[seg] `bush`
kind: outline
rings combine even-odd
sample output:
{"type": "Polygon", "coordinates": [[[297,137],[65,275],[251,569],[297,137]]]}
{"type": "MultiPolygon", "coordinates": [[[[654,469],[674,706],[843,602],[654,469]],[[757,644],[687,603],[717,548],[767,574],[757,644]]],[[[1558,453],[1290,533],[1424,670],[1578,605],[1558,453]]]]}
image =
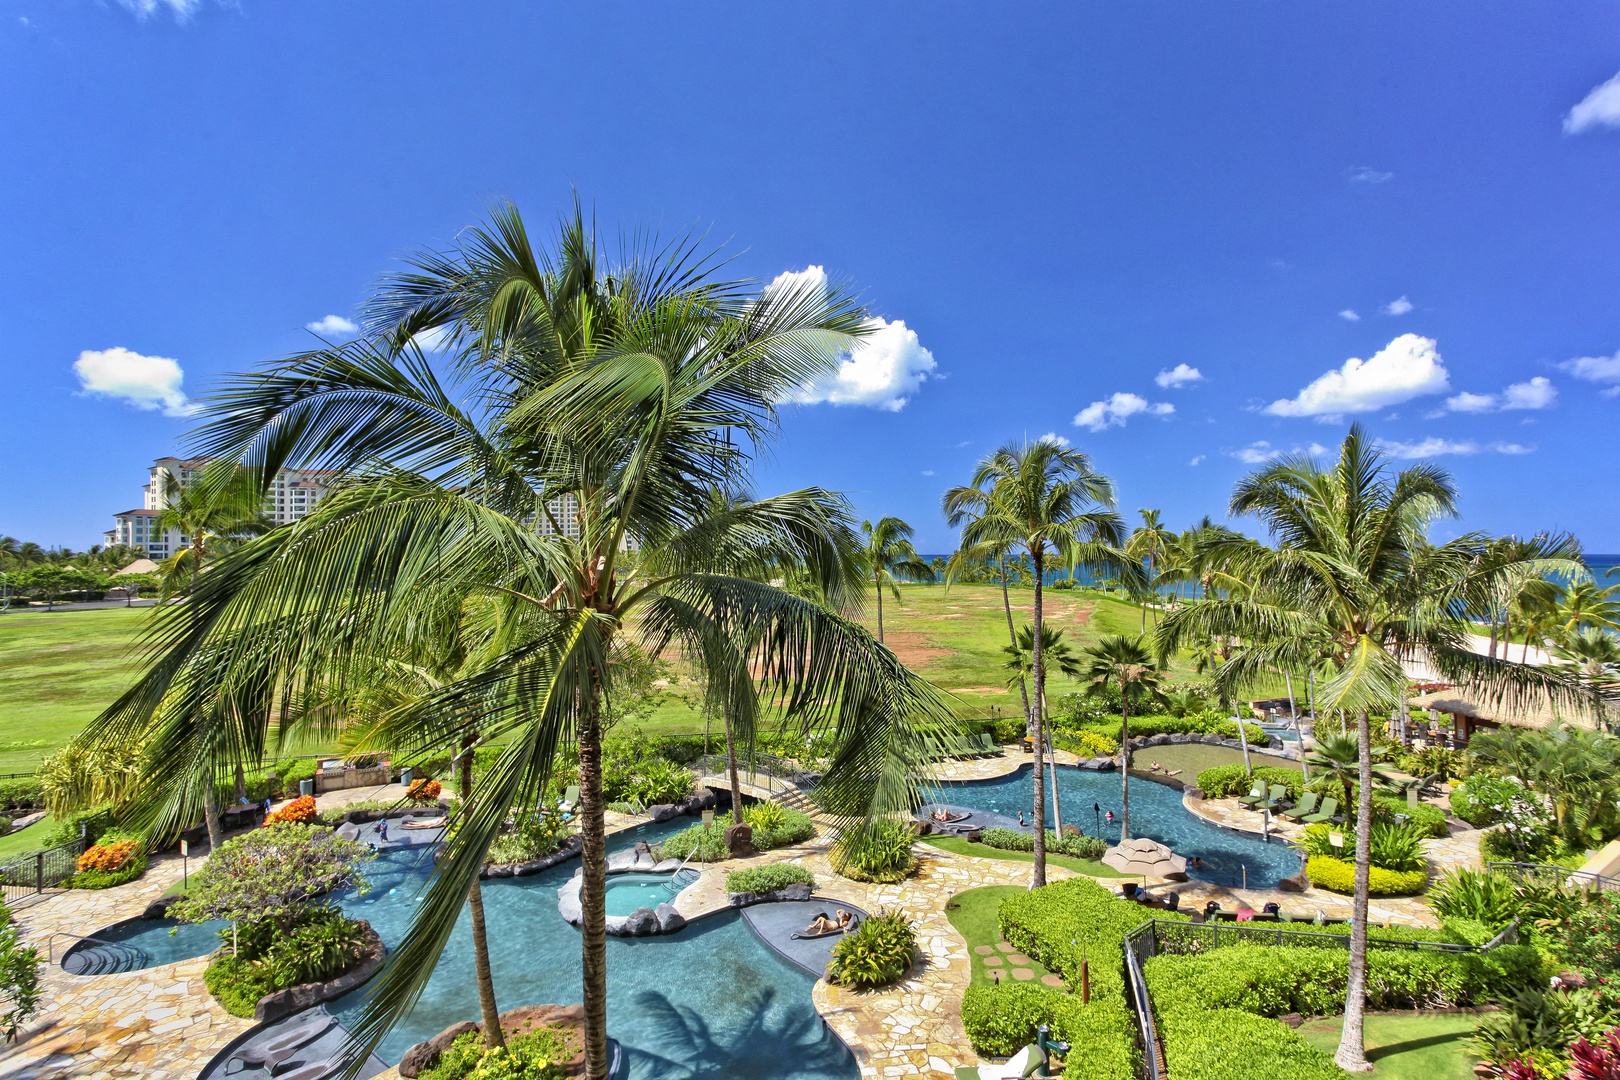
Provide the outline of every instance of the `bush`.
{"type": "Polygon", "coordinates": [[[316,800],[311,796],[299,796],[278,809],[266,815],[263,823],[266,827],[281,823],[306,824],[314,822],[317,817],[316,800]]]}
{"type": "Polygon", "coordinates": [[[424,778],[413,780],[407,791],[407,797],[410,801],[418,803],[427,803],[436,802],[442,793],[442,786],[438,781],[424,778]]]}
{"type": "Polygon", "coordinates": [[[1416,806],[1411,806],[1402,798],[1374,793],[1372,801],[1373,821],[1393,821],[1396,815],[1406,815],[1412,826],[1416,827],[1424,838],[1444,838],[1450,834],[1445,812],[1432,804],[1420,801],[1416,806]]]}
{"type": "Polygon", "coordinates": [[[644,805],[671,804],[681,803],[691,795],[695,780],[691,771],[660,758],[653,758],[642,763],[637,774],[623,789],[619,797],[640,802],[644,805]]]}
{"type": "MultiPolygon", "coordinates": [[[[211,994],[233,1015],[252,1018],[257,1001],[270,992],[332,978],[357,962],[365,952],[366,940],[358,921],[345,918],[338,908],[309,908],[292,924],[276,924],[267,920],[255,923],[235,937],[237,952],[220,956],[205,970],[205,982],[211,994]]],[[[227,944],[233,940],[229,927],[219,934],[227,944]]]]}
{"type": "Polygon", "coordinates": [[[729,857],[729,850],[725,841],[726,825],[718,822],[707,827],[697,823],[667,838],[659,846],[663,858],[686,859],[704,863],[721,861],[729,857]]]}
{"type": "Polygon", "coordinates": [[[138,852],[139,844],[134,839],[123,839],[109,840],[104,841],[84,851],[77,860],[77,869],[82,872],[87,871],[97,871],[109,873],[119,870],[138,852]]]}
{"type": "MultiPolygon", "coordinates": [[[[1398,825],[1375,822],[1370,831],[1369,854],[1372,867],[1396,871],[1419,871],[1426,867],[1421,845],[1422,835],[1412,824],[1398,825]]],[[[1353,858],[1356,845],[1356,834],[1348,828],[1343,830],[1343,847],[1336,847],[1331,843],[1332,827],[1324,823],[1306,827],[1299,843],[1308,856],[1320,856],[1353,858]]]]}
{"type": "Polygon", "coordinates": [[[1008,1056],[1035,1041],[1038,1025],[1049,1025],[1053,1037],[1070,1043],[1076,1050],[1066,1059],[1064,1076],[1089,1080],[1135,1080],[1135,1055],[1116,1057],[1123,1048],[1135,1049],[1135,1028],[1124,1001],[1101,1001],[1094,997],[1090,1005],[1082,1005],[1078,996],[1033,984],[1008,981],[992,986],[972,986],[964,994],[961,1009],[964,1028],[976,1050],[983,1055],[1008,1056]]]}
{"type": "Polygon", "coordinates": [[[829,983],[846,985],[858,989],[885,986],[903,977],[911,965],[916,949],[915,928],[903,911],[883,909],[863,920],[856,929],[843,935],[834,946],[826,977],[829,983]]]}
{"type": "Polygon", "coordinates": [[[1421,750],[1402,755],[1396,759],[1396,766],[1403,772],[1420,779],[1426,779],[1437,774],[1442,780],[1452,780],[1462,775],[1465,770],[1466,756],[1464,752],[1440,747],[1427,747],[1421,750]]]}
{"type": "MultiPolygon", "coordinates": [[[[1056,833],[1049,830],[1046,835],[1046,848],[1049,853],[1053,852],[1076,858],[1096,859],[1106,852],[1108,846],[1107,841],[1100,837],[1082,836],[1061,837],[1056,833]]],[[[980,835],[980,842],[990,847],[999,849],[1032,852],[1034,845],[1034,835],[1014,830],[993,828],[983,830],[980,835]]]]}
{"type": "Polygon", "coordinates": [[[841,875],[852,880],[877,883],[896,883],[908,877],[915,871],[917,863],[911,849],[915,837],[908,823],[884,820],[850,834],[833,852],[833,868],[841,875]]]}
{"type": "Polygon", "coordinates": [[[129,858],[113,870],[100,870],[96,869],[82,870],[63,882],[63,887],[72,889],[95,890],[110,888],[130,882],[141,875],[147,866],[147,861],[144,855],[137,855],[129,858]]]}
{"type": "MultiPolygon", "coordinates": [[[[1312,885],[1348,895],[1354,892],[1355,863],[1324,855],[1311,855],[1306,863],[1306,874],[1312,885]]],[[[1403,871],[1389,870],[1372,865],[1369,875],[1369,896],[1406,896],[1421,893],[1426,885],[1428,876],[1426,870],[1403,871]]]]}
{"type": "Polygon", "coordinates": [[[1265,781],[1268,785],[1279,784],[1287,787],[1289,799],[1298,800],[1303,790],[1303,777],[1298,769],[1267,766],[1253,768],[1252,777],[1239,763],[1202,770],[1197,776],[1196,783],[1209,799],[1241,797],[1248,794],[1255,781],[1265,781]]]}
{"type": "Polygon", "coordinates": [[[58,820],[58,824],[41,839],[42,847],[49,848],[77,841],[80,837],[82,829],[87,847],[95,845],[103,834],[115,828],[113,813],[110,807],[99,807],[73,812],[58,820]]]}
{"type": "Polygon", "coordinates": [[[771,850],[803,842],[815,835],[815,825],[809,815],[801,811],[780,806],[773,803],[759,803],[745,810],[743,819],[753,827],[753,843],[757,850],[771,850]],[[774,807],[772,811],[763,811],[764,806],[774,807]]]}
{"type": "Polygon", "coordinates": [[[1467,920],[1481,924],[1495,932],[1506,926],[1519,915],[1521,903],[1515,881],[1505,875],[1468,868],[1457,868],[1444,872],[1429,889],[1428,901],[1432,909],[1450,926],[1453,920],[1467,920]]]}
{"type": "Polygon", "coordinates": [[[805,884],[814,887],[815,879],[809,871],[794,863],[776,863],[763,866],[747,868],[729,873],[727,877],[726,886],[729,893],[769,893],[794,884],[805,884]]]}
{"type": "Polygon", "coordinates": [[[43,807],[43,793],[41,780],[32,777],[4,780],[0,780],[0,811],[31,811],[43,807]]]}
{"type": "Polygon", "coordinates": [[[1054,734],[1052,741],[1055,747],[1074,753],[1082,759],[1100,757],[1116,757],[1119,752],[1118,739],[1087,729],[1075,735],[1054,734]]]}
{"type": "MultiPolygon", "coordinates": [[[[663,841],[660,846],[662,857],[682,859],[689,857],[700,862],[715,862],[730,858],[724,832],[732,823],[717,821],[708,827],[695,824],[663,841]]],[[[781,823],[775,828],[754,827],[752,842],[757,850],[771,850],[802,842],[815,834],[815,827],[811,817],[800,811],[769,804],[782,812],[779,817],[772,811],[766,811],[763,819],[756,814],[756,819],[781,823]]],[[[765,804],[757,804],[744,812],[745,822],[749,820],[749,815],[765,804]]]]}
{"type": "Polygon", "coordinates": [[[1502,819],[1515,798],[1528,797],[1528,789],[1516,780],[1484,774],[1475,774],[1452,788],[1449,799],[1452,814],[1477,828],[1489,826],[1502,819]]]}
{"type": "Polygon", "coordinates": [[[253,1018],[257,1002],[277,988],[268,973],[260,970],[244,958],[227,954],[219,957],[210,963],[204,973],[205,985],[212,996],[231,1015],[248,1018],[253,1018]]]}
{"type": "MultiPolygon", "coordinates": [[[[1183,716],[1163,715],[1132,716],[1127,723],[1130,738],[1147,738],[1163,734],[1214,734],[1233,739],[1238,739],[1237,723],[1222,710],[1207,710],[1183,716]]],[[[1086,731],[1105,737],[1117,748],[1120,723],[1117,705],[1110,706],[1113,714],[1100,716],[1077,713],[1070,719],[1054,716],[1054,729],[1058,732],[1077,736],[1086,731]]],[[[1243,732],[1251,745],[1266,745],[1270,738],[1258,725],[1245,722],[1243,732]]]]}
{"type": "Polygon", "coordinates": [[[505,1050],[485,1048],[480,1032],[468,1032],[458,1037],[434,1061],[432,1065],[418,1073],[419,1080],[461,1080],[475,1076],[480,1080],[559,1080],[568,1074],[558,1062],[568,1060],[575,1052],[575,1035],[562,1029],[544,1028],[507,1037],[505,1050]]]}
{"type": "Polygon", "coordinates": [[[551,854],[559,849],[572,831],[564,822],[560,813],[553,808],[519,811],[516,823],[492,842],[486,856],[488,862],[498,864],[514,864],[532,861],[551,854]]]}

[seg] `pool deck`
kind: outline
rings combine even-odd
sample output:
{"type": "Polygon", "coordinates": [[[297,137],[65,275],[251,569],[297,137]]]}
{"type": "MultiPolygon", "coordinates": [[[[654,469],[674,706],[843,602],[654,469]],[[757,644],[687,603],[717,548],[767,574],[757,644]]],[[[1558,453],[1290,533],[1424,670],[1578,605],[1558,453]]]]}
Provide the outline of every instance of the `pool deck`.
{"type": "MultiPolygon", "coordinates": [[[[945,917],[946,902],[959,891],[988,885],[1028,886],[1029,864],[959,855],[919,844],[919,872],[902,884],[876,885],[845,880],[832,872],[826,832],[803,845],[709,866],[674,902],[689,920],[728,909],[725,873],[742,867],[792,860],[815,874],[819,888],[813,907],[847,905],[868,912],[900,907],[915,921],[918,933],[919,957],[900,983],[877,991],[856,991],[818,981],[812,993],[816,1009],[854,1052],[864,1080],[908,1076],[949,1080],[955,1066],[976,1061],[960,1022],[960,1001],[972,971],[967,945],[945,917]]],[[[53,964],[41,971],[46,1006],[23,1030],[20,1042],[0,1048],[0,1080],[137,1077],[192,1080],[222,1048],[254,1026],[253,1022],[229,1016],[209,997],[201,981],[206,957],[140,971],[91,977],[71,976],[53,964]]],[[[98,892],[55,891],[15,911],[26,941],[41,946],[56,932],[80,933],[136,916],[180,877],[180,859],[159,855],[140,879],[126,886],[98,892]]],[[[1343,916],[1350,911],[1350,898],[1313,889],[1295,894],[1268,889],[1240,890],[1189,882],[1176,885],[1186,908],[1214,899],[1229,909],[1243,902],[1257,909],[1273,899],[1289,912],[1343,916]]],[[[1032,758],[1011,751],[1003,756],[945,763],[938,771],[941,782],[990,779],[1010,774],[1032,758]]],[[[1478,832],[1471,830],[1424,843],[1435,868],[1478,864],[1478,832]]],[[[1257,833],[1259,817],[1231,802],[1186,798],[1186,809],[1219,826],[1257,833]]],[[[1433,925],[1433,915],[1420,899],[1379,899],[1372,902],[1372,921],[1433,925]]],[[[321,796],[321,807],[404,793],[395,787],[321,796]]],[[[647,819],[608,813],[610,832],[642,824],[647,819]]],[[[1077,876],[1065,868],[1050,866],[1049,881],[1077,876]]],[[[1076,764],[1075,755],[1058,752],[1059,763],[1076,764]]],[[[381,1080],[398,1076],[390,1067],[381,1080]]]]}

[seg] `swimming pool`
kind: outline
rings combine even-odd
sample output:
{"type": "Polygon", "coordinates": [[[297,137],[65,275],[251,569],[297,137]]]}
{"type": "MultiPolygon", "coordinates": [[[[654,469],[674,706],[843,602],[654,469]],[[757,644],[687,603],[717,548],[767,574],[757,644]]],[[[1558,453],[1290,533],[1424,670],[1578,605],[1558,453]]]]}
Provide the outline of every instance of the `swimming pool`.
{"type": "Polygon", "coordinates": [[[606,881],[605,911],[608,916],[626,916],[643,907],[656,909],[659,904],[672,902],[679,890],[670,888],[673,874],[630,873],[611,876],[606,881]]]}
{"type": "MultiPolygon", "coordinates": [[[[1212,825],[1184,809],[1181,792],[1166,785],[1131,777],[1131,835],[1149,837],[1166,845],[1180,855],[1201,857],[1205,866],[1188,870],[1189,877],[1223,885],[1241,885],[1246,880],[1249,887],[1274,887],[1282,878],[1299,872],[1302,864],[1296,849],[1285,841],[1262,842],[1259,838],[1212,825]]],[[[1119,824],[1109,825],[1103,817],[1112,810],[1118,818],[1121,807],[1121,779],[1118,772],[1097,772],[1061,765],[1057,770],[1063,822],[1080,826],[1086,833],[1117,842],[1120,836],[1119,824]]],[[[1016,817],[1021,810],[1028,816],[1032,807],[1032,765],[1024,765],[1010,775],[992,780],[940,784],[936,798],[941,802],[1016,817]]],[[[1048,779],[1047,813],[1049,828],[1053,819],[1048,779]]]]}
{"type": "Polygon", "coordinates": [[[223,920],[196,924],[183,924],[171,919],[151,919],[135,918],[103,928],[93,935],[94,940],[82,940],[72,946],[61,960],[62,970],[75,975],[93,975],[132,971],[159,965],[174,963],[209,953],[220,945],[219,931],[231,925],[223,920]]]}

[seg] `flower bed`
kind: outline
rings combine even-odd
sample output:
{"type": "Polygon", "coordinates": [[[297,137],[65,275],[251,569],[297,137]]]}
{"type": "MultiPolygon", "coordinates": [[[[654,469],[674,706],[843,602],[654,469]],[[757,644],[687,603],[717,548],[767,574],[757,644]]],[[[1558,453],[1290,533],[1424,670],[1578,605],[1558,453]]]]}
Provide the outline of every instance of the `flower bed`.
{"type": "Polygon", "coordinates": [[[795,884],[809,885],[812,889],[815,884],[814,876],[803,867],[790,863],[776,863],[768,865],[747,868],[729,873],[726,880],[726,888],[729,893],[762,894],[771,893],[795,884]]]}
{"type": "Polygon", "coordinates": [[[316,800],[311,796],[301,796],[292,800],[282,807],[266,815],[263,824],[267,826],[284,823],[307,824],[316,820],[317,815],[316,800]]]}
{"type": "Polygon", "coordinates": [[[94,890],[108,888],[124,884],[140,876],[146,868],[147,860],[137,840],[110,833],[100,842],[90,847],[81,854],[77,862],[78,872],[62,883],[65,888],[94,890]]]}

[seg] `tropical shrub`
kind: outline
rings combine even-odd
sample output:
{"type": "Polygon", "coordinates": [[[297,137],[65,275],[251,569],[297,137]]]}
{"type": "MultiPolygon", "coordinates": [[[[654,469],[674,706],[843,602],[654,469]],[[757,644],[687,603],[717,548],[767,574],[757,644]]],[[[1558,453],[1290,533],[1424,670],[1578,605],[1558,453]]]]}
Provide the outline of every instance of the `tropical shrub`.
{"type": "Polygon", "coordinates": [[[436,802],[442,793],[442,786],[438,781],[424,778],[419,778],[413,780],[407,792],[407,797],[411,802],[422,803],[436,802]]]}
{"type": "Polygon", "coordinates": [[[42,782],[38,777],[25,777],[0,781],[0,812],[29,811],[44,807],[44,798],[42,782]]]}
{"type": "Polygon", "coordinates": [[[97,871],[109,873],[121,869],[131,858],[135,857],[139,849],[139,843],[133,839],[122,839],[108,840],[104,838],[102,842],[85,850],[77,860],[78,871],[97,871]]]}
{"type": "Polygon", "coordinates": [[[1427,899],[1432,909],[1449,925],[1452,920],[1470,920],[1497,932],[1519,915],[1521,900],[1514,880],[1502,874],[1461,867],[1448,870],[1431,884],[1427,899]]]}
{"type": "Polygon", "coordinates": [[[1239,1076],[1247,1080],[1344,1080],[1345,1074],[1327,1054],[1310,1045],[1291,1028],[1279,1022],[1237,1008],[1219,1008],[1162,1015],[1158,1026],[1164,1044],[1166,1070],[1178,1080],[1227,1080],[1239,1076]]]}
{"type": "MultiPolygon", "coordinates": [[[[1370,830],[1369,849],[1370,861],[1374,867],[1394,871],[1422,871],[1426,865],[1421,844],[1422,834],[1415,826],[1374,822],[1370,830]]],[[[1307,826],[1298,843],[1308,856],[1353,857],[1356,847],[1356,834],[1350,827],[1342,830],[1343,848],[1331,844],[1334,827],[1324,824],[1307,826]]]]}
{"type": "Polygon", "coordinates": [[[1497,823],[1515,798],[1528,795],[1528,789],[1517,780],[1486,773],[1476,773],[1452,788],[1449,799],[1452,814],[1476,827],[1484,827],[1497,823]]]}
{"type": "Polygon", "coordinates": [[[219,933],[224,942],[238,951],[217,957],[204,972],[205,985],[223,1008],[234,1015],[252,1018],[259,999],[278,990],[328,979],[344,971],[364,955],[367,941],[359,922],[344,917],[338,908],[319,907],[304,909],[291,923],[277,924],[265,919],[234,935],[228,927],[219,933]]]}
{"type": "Polygon", "coordinates": [[[1076,1080],[1135,1080],[1135,1031],[1125,1002],[1102,1001],[1095,997],[1085,1006],[1077,996],[1034,984],[1008,981],[995,985],[970,987],[964,994],[961,1009],[963,1024],[975,1048],[983,1055],[1009,1056],[1034,1041],[1039,1025],[1048,1025],[1054,1038],[1068,1042],[1078,1050],[1065,1060],[1064,1076],[1076,1080]]]}
{"type": "Polygon", "coordinates": [[[553,805],[536,809],[527,809],[519,812],[514,823],[491,843],[486,856],[488,862],[498,864],[513,864],[533,861],[557,851],[572,831],[553,805]]]}
{"type": "Polygon", "coordinates": [[[809,871],[794,863],[775,863],[767,865],[742,869],[728,873],[726,886],[729,893],[768,893],[796,884],[815,885],[815,878],[809,871]]]}
{"type": "Polygon", "coordinates": [[[667,838],[659,846],[659,853],[663,858],[688,859],[699,862],[717,862],[729,858],[729,849],[725,840],[726,825],[718,822],[706,827],[700,824],[695,824],[686,829],[667,838]]]}
{"type": "Polygon", "coordinates": [[[42,847],[49,848],[77,841],[83,833],[86,845],[93,845],[99,842],[101,836],[115,828],[115,819],[111,808],[103,806],[68,813],[57,818],[58,824],[41,838],[42,847]]]}
{"type": "Polygon", "coordinates": [[[1547,928],[1554,940],[1556,954],[1609,984],[1620,972],[1620,900],[1613,891],[1584,895],[1583,902],[1573,906],[1565,917],[1547,928]]]}
{"type": "Polygon", "coordinates": [[[916,870],[916,859],[911,850],[915,837],[909,824],[893,821],[880,821],[864,829],[851,833],[834,850],[832,859],[835,872],[852,880],[879,883],[896,883],[908,877],[916,870]]]}
{"type": "Polygon", "coordinates": [[[620,797],[637,801],[648,806],[660,804],[679,804],[692,794],[695,778],[690,771],[661,758],[651,758],[641,764],[635,775],[625,786],[620,797]]]}
{"type": "Polygon", "coordinates": [[[1483,1016],[1475,1031],[1473,1050],[1485,1059],[1499,1064],[1532,1058],[1537,1066],[1558,1068],[1567,1061],[1569,1047],[1578,1039],[1601,1040],[1620,1020],[1612,1007],[1590,989],[1545,989],[1534,986],[1505,991],[1499,1000],[1501,1011],[1483,1016]]]}
{"type": "Polygon", "coordinates": [[[1428,838],[1444,838],[1450,834],[1445,811],[1434,805],[1421,801],[1415,806],[1408,804],[1404,798],[1375,793],[1372,799],[1373,820],[1391,822],[1399,815],[1407,816],[1409,824],[1417,828],[1422,836],[1428,838]]]}
{"type": "Polygon", "coordinates": [[[486,1049],[479,1032],[468,1032],[458,1037],[429,1066],[418,1074],[419,1080],[464,1080],[475,1077],[479,1080],[559,1080],[568,1075],[562,1064],[570,1060],[577,1051],[577,1036],[571,1031],[553,1028],[542,1028],[506,1038],[506,1048],[486,1049]]]}
{"type": "Polygon", "coordinates": [[[1100,757],[1116,757],[1120,751],[1118,739],[1087,728],[1073,735],[1061,734],[1054,734],[1053,743],[1055,747],[1074,753],[1082,759],[1100,757]]]}
{"type": "Polygon", "coordinates": [[[1620,1075],[1620,1030],[1611,1030],[1597,1043],[1590,1042],[1582,1036],[1569,1046],[1571,1066],[1568,1076],[1573,1080],[1611,1080],[1620,1075]]]}
{"type": "Polygon", "coordinates": [[[1438,746],[1426,748],[1401,755],[1395,761],[1396,767],[1415,778],[1422,779],[1437,775],[1444,781],[1459,778],[1466,770],[1466,753],[1438,746]]]}
{"type": "Polygon", "coordinates": [[[1198,773],[1196,783],[1209,799],[1241,797],[1248,794],[1255,781],[1265,781],[1268,785],[1280,784],[1287,788],[1289,798],[1297,800],[1303,791],[1303,777],[1298,769],[1267,766],[1253,768],[1252,775],[1245,771],[1241,763],[1208,768],[1198,773]]]}
{"type": "Polygon", "coordinates": [[[223,843],[195,874],[190,892],[170,909],[170,915],[184,922],[201,922],[213,919],[235,920],[248,927],[264,922],[290,929],[310,907],[336,891],[369,888],[360,869],[374,854],[364,846],[337,836],[331,829],[307,824],[275,823],[223,843]]]}
{"type": "Polygon", "coordinates": [[[915,927],[903,911],[896,909],[882,909],[860,922],[856,929],[842,936],[835,945],[826,974],[827,982],[859,989],[885,986],[900,979],[910,967],[916,951],[915,927]]]}
{"type": "MultiPolygon", "coordinates": [[[[1307,861],[1305,871],[1308,879],[1313,885],[1347,895],[1354,893],[1355,863],[1326,855],[1311,855],[1307,861]]],[[[1428,877],[1426,870],[1398,871],[1372,866],[1369,873],[1369,896],[1401,896],[1414,895],[1423,891],[1428,877]]]]}
{"type": "Polygon", "coordinates": [[[22,944],[19,928],[10,922],[8,911],[0,907],[0,958],[0,1004],[5,1008],[0,1013],[0,1035],[7,1043],[15,1040],[18,1030],[38,1009],[42,995],[39,981],[41,961],[36,948],[22,944]]]}
{"type": "MultiPolygon", "coordinates": [[[[1127,723],[1130,738],[1146,738],[1163,734],[1213,734],[1232,739],[1238,739],[1237,723],[1221,710],[1207,710],[1183,716],[1163,715],[1132,716],[1127,723]]],[[[1113,743],[1117,751],[1120,723],[1117,700],[1118,691],[1116,687],[1111,689],[1115,701],[1100,714],[1075,712],[1071,720],[1053,715],[1053,731],[1076,736],[1087,731],[1103,736],[1113,743]]],[[[1256,724],[1244,722],[1244,734],[1251,745],[1266,745],[1270,737],[1256,724]]]]}
{"type": "MultiPolygon", "coordinates": [[[[1102,837],[1083,836],[1060,836],[1055,832],[1047,830],[1046,851],[1078,858],[1096,859],[1106,852],[1108,844],[1102,837]]],[[[979,843],[1002,850],[1033,851],[1034,835],[1014,830],[994,828],[982,830],[979,843]]]]}
{"type": "Polygon", "coordinates": [[[307,824],[315,821],[317,816],[316,801],[312,796],[299,796],[278,809],[266,815],[263,825],[267,827],[282,823],[307,824]]]}

